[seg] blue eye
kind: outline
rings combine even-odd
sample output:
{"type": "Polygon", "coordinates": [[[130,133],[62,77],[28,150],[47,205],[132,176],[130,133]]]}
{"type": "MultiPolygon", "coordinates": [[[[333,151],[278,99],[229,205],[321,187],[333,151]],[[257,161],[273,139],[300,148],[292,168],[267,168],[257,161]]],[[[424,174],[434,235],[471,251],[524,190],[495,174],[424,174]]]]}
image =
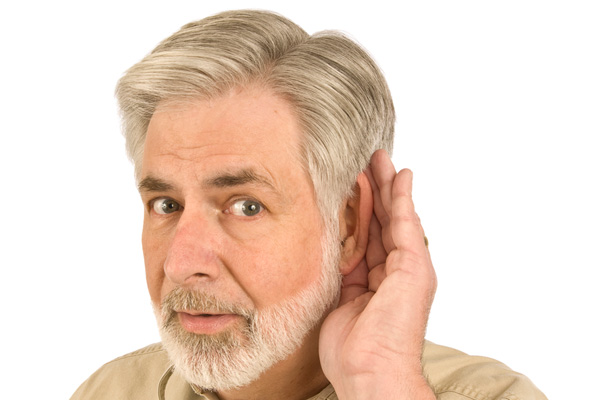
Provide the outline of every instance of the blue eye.
{"type": "Polygon", "coordinates": [[[152,201],[151,205],[153,210],[158,214],[164,215],[172,213],[180,210],[180,205],[175,201],[169,198],[160,198],[152,201]]]}
{"type": "Polygon", "coordinates": [[[249,217],[254,216],[261,212],[264,208],[261,203],[253,200],[241,200],[235,202],[230,208],[230,213],[239,216],[247,216],[249,217]]]}

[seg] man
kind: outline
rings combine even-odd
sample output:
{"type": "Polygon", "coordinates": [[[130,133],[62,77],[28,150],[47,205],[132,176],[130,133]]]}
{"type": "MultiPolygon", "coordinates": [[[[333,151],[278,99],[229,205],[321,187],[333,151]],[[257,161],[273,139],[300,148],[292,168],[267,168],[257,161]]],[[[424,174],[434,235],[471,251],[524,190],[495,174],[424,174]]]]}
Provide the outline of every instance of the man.
{"type": "Polygon", "coordinates": [[[545,398],[526,378],[489,359],[474,357],[424,341],[425,327],[437,284],[425,237],[411,199],[412,174],[407,169],[396,173],[388,155],[392,147],[394,115],[390,92],[378,67],[360,47],[344,36],[330,32],[310,36],[288,20],[268,12],[236,11],[223,13],[183,27],[124,75],[117,88],[127,142],[145,209],[143,243],[148,286],[163,341],[106,364],[79,388],[73,399],[391,399],[530,399],[545,398]]]}

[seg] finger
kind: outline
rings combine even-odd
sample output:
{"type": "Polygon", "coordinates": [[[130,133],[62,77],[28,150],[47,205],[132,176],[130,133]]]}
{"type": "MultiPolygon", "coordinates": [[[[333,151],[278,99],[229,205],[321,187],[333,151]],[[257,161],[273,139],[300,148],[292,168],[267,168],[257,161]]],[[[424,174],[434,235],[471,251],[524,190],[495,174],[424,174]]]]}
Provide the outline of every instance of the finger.
{"type": "Polygon", "coordinates": [[[373,199],[373,209],[375,217],[380,221],[385,221],[389,220],[389,216],[388,216],[382,203],[380,190],[374,177],[371,166],[370,166],[364,171],[370,183],[372,189],[373,199]]]}
{"type": "MultiPolygon", "coordinates": [[[[431,306],[437,287],[437,278],[434,270],[430,262],[422,257],[417,257],[412,253],[400,250],[396,250],[389,254],[386,266],[393,265],[399,266],[396,270],[391,272],[387,271],[386,278],[380,285],[379,290],[383,291],[385,286],[389,283],[403,300],[398,303],[404,304],[414,303],[410,308],[417,307],[412,311],[421,314],[431,306]]],[[[394,295],[389,297],[393,299],[394,295]]]]}
{"type": "Polygon", "coordinates": [[[412,198],[412,171],[405,169],[398,173],[393,183],[393,205],[391,221],[391,231],[394,243],[396,248],[405,250],[422,252],[425,248],[424,233],[417,215],[414,208],[414,204],[412,198]]]}
{"type": "Polygon", "coordinates": [[[342,287],[340,295],[339,306],[341,306],[348,302],[353,300],[368,291],[368,273],[369,271],[365,260],[363,260],[348,274],[343,277],[342,282],[342,287]]]}
{"type": "Polygon", "coordinates": [[[394,166],[385,150],[380,150],[374,153],[370,167],[370,175],[367,177],[372,180],[374,204],[374,213],[380,224],[382,241],[384,248],[388,253],[395,248],[392,237],[389,230],[391,214],[392,200],[392,191],[393,181],[396,175],[394,166]]]}
{"type": "Polygon", "coordinates": [[[369,291],[376,292],[386,276],[385,266],[386,268],[385,262],[376,266],[369,271],[368,278],[368,287],[369,291]]]}
{"type": "Polygon", "coordinates": [[[379,150],[374,153],[371,159],[371,169],[372,175],[378,189],[381,207],[379,210],[379,214],[377,216],[384,225],[384,219],[391,217],[392,199],[392,188],[396,173],[394,166],[388,154],[383,150],[379,150]]]}
{"type": "Polygon", "coordinates": [[[395,249],[388,256],[385,266],[385,273],[379,271],[380,267],[375,267],[369,274],[370,291],[376,291],[368,307],[379,310],[387,315],[385,323],[395,328],[397,332],[400,332],[403,339],[400,343],[402,348],[401,353],[411,354],[411,349],[420,349],[425,332],[427,322],[437,283],[435,273],[428,257],[404,250],[395,249]],[[374,287],[383,275],[384,279],[380,281],[378,286],[374,287]]]}
{"type": "Polygon", "coordinates": [[[373,216],[369,224],[368,241],[365,257],[368,268],[370,269],[379,264],[384,263],[387,256],[387,252],[384,246],[382,236],[382,228],[377,218],[373,216]]]}

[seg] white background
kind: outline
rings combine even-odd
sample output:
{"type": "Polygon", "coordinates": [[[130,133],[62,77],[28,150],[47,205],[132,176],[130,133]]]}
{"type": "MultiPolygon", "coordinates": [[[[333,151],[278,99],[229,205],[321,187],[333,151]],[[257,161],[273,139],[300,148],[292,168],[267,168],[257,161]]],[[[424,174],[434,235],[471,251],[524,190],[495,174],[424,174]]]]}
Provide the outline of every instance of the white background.
{"type": "Polygon", "coordinates": [[[428,339],[474,354],[489,355],[528,375],[552,399],[593,398],[599,372],[598,283],[600,233],[599,149],[600,121],[600,11],[596,1],[415,1],[354,3],[320,1],[269,1],[156,1],[109,3],[23,2],[0,9],[0,179],[3,210],[1,221],[1,327],[2,359],[2,397],[65,399],[103,362],[158,340],[145,284],[140,239],[142,208],[135,189],[131,166],[126,160],[113,91],[120,74],[183,24],[222,10],[245,7],[271,9],[288,16],[309,32],[335,28],[349,33],[372,53],[388,77],[398,113],[395,165],[414,169],[416,203],[428,235],[440,285],[429,324],[428,339]]]}

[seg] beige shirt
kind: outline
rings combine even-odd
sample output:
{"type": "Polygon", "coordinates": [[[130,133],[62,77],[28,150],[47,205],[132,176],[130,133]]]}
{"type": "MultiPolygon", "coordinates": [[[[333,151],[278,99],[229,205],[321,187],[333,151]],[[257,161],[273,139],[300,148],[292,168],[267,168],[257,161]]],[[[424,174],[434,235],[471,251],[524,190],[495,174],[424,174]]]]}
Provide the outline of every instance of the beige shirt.
{"type": "MultiPolygon", "coordinates": [[[[530,400],[547,399],[533,384],[528,378],[511,370],[501,363],[489,358],[468,355],[453,349],[427,342],[424,349],[423,359],[424,371],[438,400],[530,400]]],[[[166,353],[160,344],[154,344],[116,359],[104,365],[82,384],[73,395],[71,400],[146,400],[150,399],[167,400],[218,400],[217,395],[210,393],[196,394],[189,385],[174,371],[166,353]]],[[[330,384],[317,395],[306,400],[338,400],[333,388],[330,384]]]]}

